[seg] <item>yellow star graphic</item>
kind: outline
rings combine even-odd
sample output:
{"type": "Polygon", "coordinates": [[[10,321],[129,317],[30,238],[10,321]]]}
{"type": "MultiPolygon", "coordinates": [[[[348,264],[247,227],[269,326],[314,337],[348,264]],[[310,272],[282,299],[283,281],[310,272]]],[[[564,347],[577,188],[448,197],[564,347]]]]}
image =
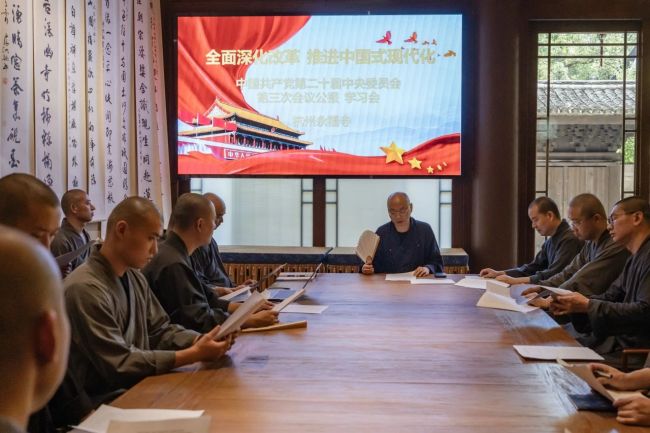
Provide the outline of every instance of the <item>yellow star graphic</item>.
{"type": "Polygon", "coordinates": [[[430,166],[427,167],[427,172],[430,174],[434,173],[434,169],[430,166]]]}
{"type": "Polygon", "coordinates": [[[386,164],[391,163],[389,162],[395,161],[399,163],[399,164],[403,164],[402,154],[406,151],[399,147],[392,141],[390,147],[380,147],[382,151],[386,154],[386,164]]]}
{"type": "Polygon", "coordinates": [[[407,161],[410,164],[412,169],[421,169],[421,162],[423,162],[419,160],[415,157],[407,161]]]}

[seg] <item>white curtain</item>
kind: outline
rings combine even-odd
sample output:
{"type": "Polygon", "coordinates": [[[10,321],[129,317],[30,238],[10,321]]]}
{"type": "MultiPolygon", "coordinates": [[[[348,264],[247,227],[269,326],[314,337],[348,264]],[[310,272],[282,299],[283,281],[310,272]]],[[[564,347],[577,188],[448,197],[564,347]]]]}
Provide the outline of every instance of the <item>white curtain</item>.
{"type": "Polygon", "coordinates": [[[0,0],[0,176],[15,172],[32,173],[50,185],[59,196],[69,188],[86,189],[97,209],[95,218],[104,219],[118,202],[129,195],[141,195],[154,201],[167,219],[170,212],[170,185],[166,125],[165,100],[162,70],[162,44],[159,0],[0,0]]]}

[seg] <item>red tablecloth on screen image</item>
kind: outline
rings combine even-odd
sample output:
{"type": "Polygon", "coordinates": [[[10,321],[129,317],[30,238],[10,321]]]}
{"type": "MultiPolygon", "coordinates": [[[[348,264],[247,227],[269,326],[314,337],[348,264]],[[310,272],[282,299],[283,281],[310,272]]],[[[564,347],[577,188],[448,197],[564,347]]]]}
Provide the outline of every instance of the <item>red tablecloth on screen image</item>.
{"type": "Polygon", "coordinates": [[[188,175],[192,174],[211,175],[333,175],[420,176],[447,176],[460,174],[460,134],[456,133],[442,136],[425,142],[406,152],[402,156],[404,163],[391,162],[387,164],[385,156],[359,156],[331,151],[319,150],[290,150],[269,152],[237,160],[223,160],[211,155],[193,152],[188,155],[180,155],[178,159],[178,173],[188,175]],[[413,169],[407,161],[414,157],[421,162],[421,169],[413,169]],[[430,166],[435,170],[431,175],[426,169],[430,166]],[[438,170],[438,164],[442,169],[438,170]]]}

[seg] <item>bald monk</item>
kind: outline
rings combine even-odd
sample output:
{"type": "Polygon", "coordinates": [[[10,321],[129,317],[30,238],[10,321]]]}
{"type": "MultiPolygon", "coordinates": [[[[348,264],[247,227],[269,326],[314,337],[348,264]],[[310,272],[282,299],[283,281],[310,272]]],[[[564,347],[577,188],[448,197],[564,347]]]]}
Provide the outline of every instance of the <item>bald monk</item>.
{"type": "MultiPolygon", "coordinates": [[[[624,245],[613,240],[607,228],[607,217],[604,207],[597,197],[589,193],[584,193],[576,196],[570,200],[567,215],[574,233],[579,240],[585,241],[583,248],[563,270],[547,279],[540,281],[540,285],[546,286],[557,287],[577,292],[589,297],[603,293],[620,274],[630,254],[624,245]]],[[[535,305],[544,308],[549,308],[551,301],[551,298],[534,300],[535,305]]],[[[521,293],[526,294],[538,291],[542,288],[532,288],[521,293]]]]}
{"type": "Polygon", "coordinates": [[[59,200],[55,193],[43,182],[31,175],[20,173],[8,175],[0,179],[0,223],[17,229],[36,239],[49,250],[53,239],[59,228],[61,217],[59,200]]]}
{"type": "Polygon", "coordinates": [[[170,322],[169,318],[151,291],[145,278],[139,271],[156,253],[158,239],[162,231],[161,215],[149,200],[139,197],[130,197],[118,204],[108,217],[106,239],[100,249],[93,251],[87,261],[71,273],[65,280],[65,298],[72,327],[71,368],[78,372],[80,381],[91,397],[130,387],[144,377],[167,372],[174,368],[200,361],[214,361],[224,355],[231,345],[231,337],[221,342],[214,339],[220,328],[216,327],[203,335],[170,322]]]}
{"type": "MultiPolygon", "coordinates": [[[[193,267],[202,283],[208,285],[219,296],[225,295],[241,288],[245,285],[250,285],[256,282],[250,279],[246,281],[241,285],[235,287],[227,272],[221,259],[218,246],[216,240],[212,237],[209,244],[198,247],[191,255],[191,259],[193,267]]],[[[215,230],[222,224],[226,213],[226,207],[225,203],[220,197],[213,193],[206,193],[202,195],[213,203],[215,210],[215,230]]]]}
{"type": "MultiPolygon", "coordinates": [[[[206,198],[196,193],[186,193],[179,197],[172,213],[170,228],[166,240],[160,244],[159,252],[143,271],[156,295],[173,322],[200,332],[204,332],[225,321],[229,313],[234,312],[240,304],[220,300],[210,287],[202,283],[192,265],[190,256],[197,248],[209,244],[215,227],[216,212],[212,203],[206,198]]],[[[278,321],[278,313],[272,310],[273,304],[266,302],[262,309],[251,316],[241,327],[259,327],[273,324],[278,321]]]]}
{"type": "MultiPolygon", "coordinates": [[[[55,257],[77,250],[87,244],[91,239],[89,234],[85,229],[86,225],[91,222],[94,215],[95,208],[90,199],[85,191],[78,189],[72,189],[63,194],[61,201],[61,207],[65,216],[62,221],[60,230],[57,232],[51,246],[51,250],[55,257]]],[[[63,270],[64,277],[77,267],[83,263],[90,254],[90,249],[72,260],[63,270]]]]}
{"type": "Polygon", "coordinates": [[[480,277],[493,278],[509,284],[537,284],[563,270],[580,251],[583,246],[583,242],[577,238],[566,221],[561,218],[558,207],[554,201],[547,197],[538,197],[529,204],[528,215],[533,228],[542,236],[547,238],[532,262],[510,269],[502,271],[497,271],[491,268],[485,268],[480,271],[480,277]]]}
{"type": "Polygon", "coordinates": [[[429,224],[416,220],[411,217],[413,206],[407,194],[402,192],[397,192],[390,195],[387,200],[387,207],[390,221],[377,229],[376,233],[381,238],[374,259],[369,258],[362,267],[362,274],[414,272],[415,277],[421,277],[438,272],[443,272],[443,262],[435,236],[429,224]]]}
{"type": "MultiPolygon", "coordinates": [[[[577,331],[591,335],[579,338],[580,342],[591,347],[605,358],[610,365],[619,361],[622,350],[629,348],[650,348],[650,204],[647,199],[640,197],[628,197],[616,202],[609,217],[609,230],[614,241],[624,244],[631,254],[618,278],[601,294],[589,297],[577,292],[571,294],[555,296],[550,306],[550,311],[556,315],[568,315],[577,331]]],[[[633,365],[637,367],[642,366],[644,360],[635,359],[633,365]]]]}
{"type": "Polygon", "coordinates": [[[63,290],[56,264],[47,250],[25,234],[5,226],[0,226],[0,337],[3,347],[0,353],[0,381],[2,388],[0,395],[0,431],[6,433],[25,432],[29,416],[44,406],[53,395],[63,377],[67,363],[69,344],[69,326],[63,302],[63,290]]]}
{"type": "MultiPolygon", "coordinates": [[[[53,239],[58,230],[61,219],[59,200],[55,193],[43,182],[35,177],[27,174],[18,173],[5,176],[0,179],[0,224],[4,224],[17,229],[34,238],[42,245],[49,250],[53,239]]],[[[48,405],[31,416],[29,423],[28,430],[33,433],[46,433],[53,432],[55,428],[71,424],[75,424],[92,409],[93,404],[80,386],[73,371],[68,370],[61,385],[48,405]]]]}

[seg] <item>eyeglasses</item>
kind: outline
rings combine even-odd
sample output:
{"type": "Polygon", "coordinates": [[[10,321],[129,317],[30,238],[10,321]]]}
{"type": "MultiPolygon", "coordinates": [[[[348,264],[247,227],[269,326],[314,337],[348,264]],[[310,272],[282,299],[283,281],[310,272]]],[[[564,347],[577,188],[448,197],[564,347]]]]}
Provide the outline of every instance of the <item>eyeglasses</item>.
{"type": "Polygon", "coordinates": [[[609,224],[609,225],[613,225],[615,221],[619,218],[624,215],[630,215],[635,213],[639,211],[634,211],[632,212],[624,212],[617,214],[613,214],[609,216],[607,220],[609,224]]]}
{"type": "Polygon", "coordinates": [[[392,216],[398,215],[403,216],[407,214],[410,210],[410,208],[402,208],[398,210],[390,209],[388,209],[389,216],[390,215],[394,215],[392,216]]]}

